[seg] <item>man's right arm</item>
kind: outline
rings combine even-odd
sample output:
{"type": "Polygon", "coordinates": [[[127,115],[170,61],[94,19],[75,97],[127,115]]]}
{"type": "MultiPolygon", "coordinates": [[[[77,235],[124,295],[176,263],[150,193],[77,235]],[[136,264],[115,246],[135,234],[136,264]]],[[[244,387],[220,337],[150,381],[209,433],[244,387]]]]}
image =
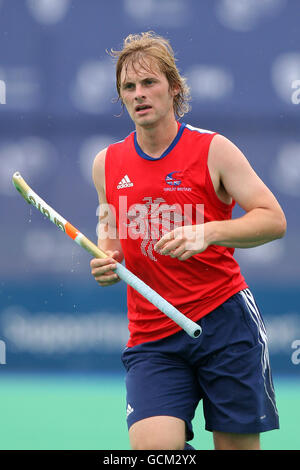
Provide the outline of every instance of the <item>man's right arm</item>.
{"type": "Polygon", "coordinates": [[[115,261],[121,262],[124,257],[118,235],[114,213],[110,208],[106,200],[105,181],[105,167],[106,149],[99,152],[95,158],[93,166],[93,181],[98,194],[99,208],[98,239],[98,247],[110,256],[106,259],[100,259],[96,258],[92,259],[90,264],[91,268],[91,272],[97,282],[102,286],[106,286],[114,284],[120,280],[114,270],[116,266],[115,261]]]}

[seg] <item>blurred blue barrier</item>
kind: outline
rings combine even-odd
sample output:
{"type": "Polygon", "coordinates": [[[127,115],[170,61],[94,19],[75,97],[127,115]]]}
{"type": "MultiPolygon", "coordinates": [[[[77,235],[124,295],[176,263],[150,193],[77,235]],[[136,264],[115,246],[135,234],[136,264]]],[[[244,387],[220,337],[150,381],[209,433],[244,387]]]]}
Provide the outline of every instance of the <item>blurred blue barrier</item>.
{"type": "MultiPolygon", "coordinates": [[[[2,284],[0,291],[1,308],[0,313],[0,339],[6,344],[6,364],[1,366],[4,371],[39,371],[98,372],[105,371],[118,372],[123,371],[120,357],[128,337],[126,303],[125,298],[126,286],[121,284],[108,288],[99,288],[92,278],[90,283],[80,284],[76,282],[59,283],[52,281],[48,283],[35,282],[18,284],[6,282],[2,284]]],[[[300,306],[297,289],[278,289],[266,288],[253,289],[264,318],[269,339],[270,357],[274,373],[299,375],[300,361],[300,326],[299,322],[300,306]]]]}

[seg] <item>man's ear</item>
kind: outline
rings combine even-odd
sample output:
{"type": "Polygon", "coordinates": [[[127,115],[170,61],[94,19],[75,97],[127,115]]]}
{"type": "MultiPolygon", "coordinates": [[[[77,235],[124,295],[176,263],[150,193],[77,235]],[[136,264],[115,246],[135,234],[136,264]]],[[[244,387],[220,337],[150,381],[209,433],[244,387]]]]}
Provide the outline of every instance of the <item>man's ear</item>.
{"type": "Polygon", "coordinates": [[[171,94],[174,98],[176,96],[180,93],[180,89],[179,85],[173,85],[170,89],[171,94]]]}

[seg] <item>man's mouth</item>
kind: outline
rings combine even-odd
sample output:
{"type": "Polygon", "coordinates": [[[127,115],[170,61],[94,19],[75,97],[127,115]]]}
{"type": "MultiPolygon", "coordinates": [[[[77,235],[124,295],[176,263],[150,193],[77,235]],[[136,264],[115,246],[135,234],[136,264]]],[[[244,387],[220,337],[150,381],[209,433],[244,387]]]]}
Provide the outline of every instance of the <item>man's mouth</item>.
{"type": "Polygon", "coordinates": [[[136,112],[140,114],[142,114],[142,113],[147,111],[147,110],[151,109],[151,106],[149,105],[137,105],[135,109],[136,112]]]}

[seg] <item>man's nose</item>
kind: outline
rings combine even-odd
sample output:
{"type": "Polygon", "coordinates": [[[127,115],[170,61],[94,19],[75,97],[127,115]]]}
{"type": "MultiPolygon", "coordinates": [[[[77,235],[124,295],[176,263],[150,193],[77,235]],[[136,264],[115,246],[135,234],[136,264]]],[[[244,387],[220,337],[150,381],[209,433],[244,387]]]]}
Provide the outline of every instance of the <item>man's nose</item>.
{"type": "Polygon", "coordinates": [[[145,96],[143,88],[140,86],[136,86],[135,95],[135,100],[138,101],[145,99],[145,96]]]}

